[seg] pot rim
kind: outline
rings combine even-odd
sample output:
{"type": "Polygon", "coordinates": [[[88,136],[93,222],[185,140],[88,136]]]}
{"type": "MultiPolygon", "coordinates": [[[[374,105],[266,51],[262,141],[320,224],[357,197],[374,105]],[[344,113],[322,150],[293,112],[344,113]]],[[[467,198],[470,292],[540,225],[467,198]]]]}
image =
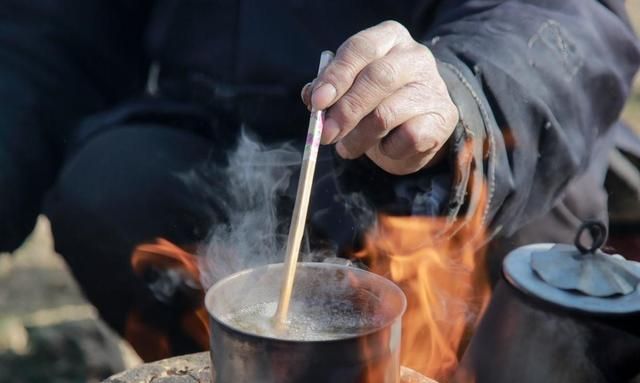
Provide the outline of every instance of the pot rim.
{"type": "Polygon", "coordinates": [[[401,300],[400,303],[401,308],[398,313],[387,320],[381,325],[373,329],[350,335],[338,338],[326,339],[321,339],[301,340],[280,338],[275,336],[265,335],[260,335],[237,328],[221,320],[213,315],[211,306],[215,292],[219,289],[226,283],[231,280],[256,271],[262,269],[268,270],[274,268],[279,268],[283,267],[283,263],[269,264],[243,270],[232,274],[218,281],[208,289],[205,298],[205,307],[209,318],[228,330],[242,335],[248,337],[259,339],[267,339],[271,341],[286,343],[304,344],[313,343],[330,343],[347,341],[364,337],[374,334],[391,326],[397,321],[401,320],[407,308],[407,299],[405,294],[399,286],[394,282],[377,274],[361,269],[355,267],[329,263],[315,262],[299,262],[297,267],[314,268],[337,269],[348,270],[378,280],[397,293],[401,300]]]}

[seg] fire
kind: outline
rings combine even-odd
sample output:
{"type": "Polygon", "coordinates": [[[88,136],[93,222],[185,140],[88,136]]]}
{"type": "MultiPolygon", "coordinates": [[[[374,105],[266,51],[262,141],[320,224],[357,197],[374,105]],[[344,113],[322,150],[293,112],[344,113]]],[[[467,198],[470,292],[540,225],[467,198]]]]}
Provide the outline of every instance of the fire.
{"type": "MultiPolygon", "coordinates": [[[[196,307],[181,313],[180,324],[181,329],[204,350],[209,349],[209,335],[208,316],[203,305],[204,295],[200,281],[200,273],[197,260],[195,256],[174,244],[162,238],[158,238],[155,243],[139,245],[134,251],[131,261],[132,268],[137,275],[142,276],[150,267],[159,270],[175,270],[180,273],[182,279],[192,284],[198,296],[196,307]]],[[[125,337],[145,361],[157,360],[172,356],[172,352],[168,334],[145,319],[143,313],[135,309],[129,314],[125,327],[125,337]]]]}
{"type": "Polygon", "coordinates": [[[162,238],[158,238],[155,243],[139,245],[133,255],[131,261],[133,270],[138,273],[151,266],[166,268],[182,268],[188,275],[196,280],[200,280],[200,274],[195,256],[167,240],[162,238]]]}
{"type": "Polygon", "coordinates": [[[408,303],[407,310],[403,318],[401,364],[444,383],[450,379],[477,323],[490,297],[490,286],[486,272],[483,246],[486,236],[479,213],[477,218],[451,226],[445,218],[380,216],[376,226],[365,238],[364,248],[354,255],[366,262],[372,271],[389,278],[398,284],[406,294],[408,303]]]}

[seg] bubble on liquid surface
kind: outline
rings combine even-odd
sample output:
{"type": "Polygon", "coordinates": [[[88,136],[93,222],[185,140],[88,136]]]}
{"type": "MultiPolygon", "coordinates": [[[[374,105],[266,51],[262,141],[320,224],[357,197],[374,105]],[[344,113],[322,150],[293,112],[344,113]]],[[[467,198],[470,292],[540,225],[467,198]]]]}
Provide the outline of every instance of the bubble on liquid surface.
{"type": "Polygon", "coordinates": [[[341,339],[356,336],[380,328],[384,325],[384,318],[374,312],[364,311],[348,302],[305,302],[304,307],[292,306],[287,319],[287,326],[281,330],[275,330],[273,323],[273,317],[277,308],[277,302],[271,301],[248,306],[235,311],[221,317],[221,321],[238,330],[260,336],[299,341],[317,341],[341,339]]]}

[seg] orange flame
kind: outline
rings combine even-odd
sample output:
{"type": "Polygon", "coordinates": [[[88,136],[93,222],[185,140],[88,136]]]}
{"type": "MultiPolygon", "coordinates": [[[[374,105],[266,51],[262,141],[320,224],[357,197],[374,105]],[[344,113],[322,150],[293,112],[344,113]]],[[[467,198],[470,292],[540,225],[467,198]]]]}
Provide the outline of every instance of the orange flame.
{"type": "Polygon", "coordinates": [[[441,382],[449,381],[490,296],[490,286],[485,267],[485,253],[482,249],[486,237],[480,213],[464,223],[458,222],[452,226],[445,218],[380,216],[377,225],[365,238],[364,248],[354,255],[367,263],[373,272],[386,276],[398,284],[406,294],[408,306],[403,318],[401,364],[441,382]]]}
{"type": "Polygon", "coordinates": [[[198,282],[200,279],[200,274],[195,256],[167,240],[162,238],[157,238],[155,243],[139,245],[134,252],[131,261],[134,272],[138,273],[150,266],[154,266],[164,268],[178,268],[182,269],[192,278],[198,282]]]}
{"type": "MultiPolygon", "coordinates": [[[[194,284],[202,289],[200,283],[200,274],[197,260],[195,256],[167,240],[158,237],[155,243],[139,245],[135,250],[131,259],[132,268],[136,274],[141,275],[147,268],[152,267],[164,269],[178,269],[184,273],[184,277],[191,280],[194,284]]],[[[149,361],[161,359],[172,356],[168,336],[159,329],[155,328],[153,323],[146,322],[140,312],[134,309],[129,315],[125,327],[125,337],[144,360],[149,361]]],[[[181,329],[204,350],[209,349],[209,335],[208,316],[202,302],[199,307],[195,307],[192,311],[184,313],[181,319],[181,329]]],[[[200,300],[204,302],[204,292],[200,300]]]]}

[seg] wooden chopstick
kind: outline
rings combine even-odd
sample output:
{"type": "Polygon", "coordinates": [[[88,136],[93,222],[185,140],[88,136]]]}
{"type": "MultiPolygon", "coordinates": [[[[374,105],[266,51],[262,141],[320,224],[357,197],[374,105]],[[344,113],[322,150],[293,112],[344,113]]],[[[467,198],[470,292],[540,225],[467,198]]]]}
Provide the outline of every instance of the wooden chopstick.
{"type": "MultiPolygon", "coordinates": [[[[277,310],[274,317],[276,329],[283,329],[286,323],[300,248],[301,241],[303,236],[312,186],[319,146],[322,133],[324,110],[312,110],[309,122],[307,139],[304,152],[296,197],[286,249],[284,265],[284,273],[277,310]]],[[[322,72],[333,57],[332,51],[324,51],[321,55],[318,70],[318,75],[322,72]]]]}

